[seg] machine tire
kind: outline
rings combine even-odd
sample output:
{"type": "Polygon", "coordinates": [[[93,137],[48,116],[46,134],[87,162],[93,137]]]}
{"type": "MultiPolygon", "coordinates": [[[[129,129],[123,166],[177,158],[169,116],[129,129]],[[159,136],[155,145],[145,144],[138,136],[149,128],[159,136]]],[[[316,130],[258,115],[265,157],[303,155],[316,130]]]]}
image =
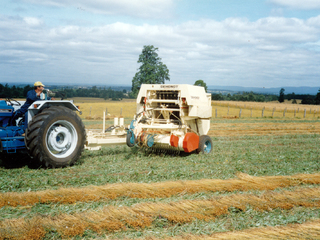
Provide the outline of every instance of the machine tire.
{"type": "Polygon", "coordinates": [[[209,154],[212,150],[213,142],[212,144],[212,139],[207,135],[202,135],[201,137],[200,135],[199,143],[199,147],[197,151],[198,153],[209,154]]]}
{"type": "Polygon", "coordinates": [[[133,130],[128,130],[126,137],[126,143],[128,147],[132,147],[136,144],[135,143],[131,143],[130,139],[131,139],[133,134],[135,134],[131,131],[133,130]]]}
{"type": "Polygon", "coordinates": [[[26,131],[25,141],[29,154],[33,159],[35,163],[38,163],[46,167],[58,168],[73,165],[79,158],[83,150],[86,139],[86,133],[85,128],[79,116],[69,108],[61,106],[53,106],[45,109],[40,113],[33,117],[32,121],[28,123],[28,128],[26,131]]]}

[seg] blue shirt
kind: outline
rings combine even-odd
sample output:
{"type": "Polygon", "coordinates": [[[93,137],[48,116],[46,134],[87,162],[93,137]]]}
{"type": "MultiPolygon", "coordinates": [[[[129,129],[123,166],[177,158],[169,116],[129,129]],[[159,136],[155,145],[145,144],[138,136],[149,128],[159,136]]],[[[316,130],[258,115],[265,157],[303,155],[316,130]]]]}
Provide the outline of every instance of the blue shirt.
{"type": "MultiPolygon", "coordinates": [[[[40,96],[38,97],[35,91],[36,90],[31,90],[27,92],[27,96],[26,101],[22,107],[16,111],[17,114],[22,115],[27,112],[28,109],[33,102],[40,100],[43,100],[39,98],[41,97],[40,96]]],[[[48,97],[47,96],[47,100],[49,100],[52,98],[48,97]]]]}

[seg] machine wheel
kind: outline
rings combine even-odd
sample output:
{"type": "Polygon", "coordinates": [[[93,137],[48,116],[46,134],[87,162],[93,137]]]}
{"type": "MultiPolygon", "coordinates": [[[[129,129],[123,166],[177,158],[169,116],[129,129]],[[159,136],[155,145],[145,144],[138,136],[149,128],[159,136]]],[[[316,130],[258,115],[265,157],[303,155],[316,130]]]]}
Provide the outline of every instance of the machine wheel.
{"type": "Polygon", "coordinates": [[[34,161],[48,167],[65,167],[74,164],[79,158],[83,150],[86,139],[86,135],[85,128],[79,116],[74,112],[68,108],[60,106],[53,106],[45,109],[40,113],[33,117],[32,121],[28,123],[28,128],[26,132],[25,142],[30,155],[33,157],[34,161]]]}
{"type": "Polygon", "coordinates": [[[213,142],[212,144],[212,139],[207,135],[202,135],[201,137],[200,135],[199,143],[199,147],[197,151],[198,153],[209,154],[212,150],[213,142]]]}
{"type": "Polygon", "coordinates": [[[128,147],[133,147],[135,145],[135,141],[134,134],[132,130],[128,130],[126,138],[126,143],[128,147]]]}

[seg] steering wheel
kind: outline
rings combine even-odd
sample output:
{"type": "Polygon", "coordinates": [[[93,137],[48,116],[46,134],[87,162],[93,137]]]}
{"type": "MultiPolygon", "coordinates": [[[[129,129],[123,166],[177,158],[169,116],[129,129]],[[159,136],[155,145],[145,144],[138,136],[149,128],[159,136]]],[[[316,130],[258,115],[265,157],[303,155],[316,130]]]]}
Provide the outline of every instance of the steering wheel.
{"type": "Polygon", "coordinates": [[[20,105],[22,104],[17,101],[11,98],[6,98],[6,101],[10,103],[12,107],[13,106],[22,106],[20,105]]]}

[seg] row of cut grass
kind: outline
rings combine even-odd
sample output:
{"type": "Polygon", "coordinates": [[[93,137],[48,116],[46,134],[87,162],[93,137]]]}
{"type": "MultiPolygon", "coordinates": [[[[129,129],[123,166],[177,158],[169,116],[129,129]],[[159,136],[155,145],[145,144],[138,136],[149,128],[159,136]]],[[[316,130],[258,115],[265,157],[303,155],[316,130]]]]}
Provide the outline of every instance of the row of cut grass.
{"type": "MultiPolygon", "coordinates": [[[[315,239],[319,239],[320,233],[320,220],[315,220],[306,223],[300,224],[290,224],[287,226],[282,226],[258,228],[250,229],[251,230],[236,231],[224,233],[220,233],[204,235],[186,234],[179,236],[164,238],[167,240],[173,240],[171,239],[180,240],[198,240],[205,239],[209,240],[218,239],[232,240],[261,239],[279,240],[286,239],[297,239],[304,240],[315,239]]],[[[155,240],[158,238],[147,238],[155,240]]]]}
{"type": "Polygon", "coordinates": [[[279,188],[294,186],[298,186],[304,184],[320,184],[320,174],[301,174],[290,176],[279,176],[255,177],[240,173],[237,179],[219,180],[221,179],[208,179],[170,182],[144,183],[133,183],[111,184],[103,186],[92,186],[81,188],[63,188],[56,190],[50,190],[18,193],[14,192],[4,193],[0,193],[0,207],[7,206],[28,206],[40,203],[60,203],[60,204],[97,201],[104,199],[114,199],[123,197],[134,198],[162,198],[180,194],[191,194],[205,192],[224,192],[256,190],[272,190],[279,188]]]}
{"type": "Polygon", "coordinates": [[[80,213],[70,215],[66,214],[62,214],[51,217],[36,216],[30,219],[21,218],[17,219],[6,219],[0,223],[0,239],[20,238],[37,239],[43,238],[47,232],[57,231],[59,235],[66,237],[81,236],[88,230],[97,232],[106,231],[125,231],[129,228],[140,228],[151,227],[159,217],[165,219],[172,224],[182,224],[198,220],[211,221],[215,220],[218,216],[228,215],[231,211],[242,212],[248,211],[248,206],[259,211],[271,211],[274,209],[281,209],[288,210],[298,206],[308,208],[320,208],[320,203],[318,200],[320,196],[320,188],[301,188],[293,191],[271,192],[267,192],[260,195],[246,194],[235,194],[225,197],[218,197],[207,200],[191,200],[165,203],[149,202],[137,204],[131,207],[127,207],[121,206],[117,207],[109,206],[103,208],[98,211],[84,211],[80,213]]]}

